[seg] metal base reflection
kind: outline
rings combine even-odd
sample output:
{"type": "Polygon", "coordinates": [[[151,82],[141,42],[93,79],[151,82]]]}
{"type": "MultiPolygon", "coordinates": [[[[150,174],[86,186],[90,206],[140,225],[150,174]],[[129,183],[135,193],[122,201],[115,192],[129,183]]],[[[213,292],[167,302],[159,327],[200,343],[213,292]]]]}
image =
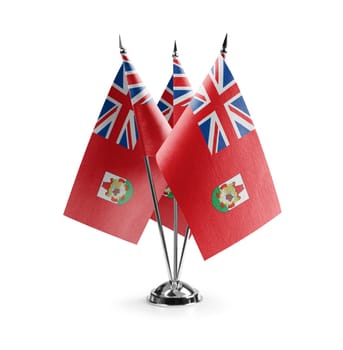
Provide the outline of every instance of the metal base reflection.
{"type": "Polygon", "coordinates": [[[197,290],[188,285],[188,284],[181,281],[167,281],[156,288],[152,290],[150,295],[148,298],[148,302],[155,305],[162,306],[178,306],[198,303],[202,301],[202,297],[197,290]]]}

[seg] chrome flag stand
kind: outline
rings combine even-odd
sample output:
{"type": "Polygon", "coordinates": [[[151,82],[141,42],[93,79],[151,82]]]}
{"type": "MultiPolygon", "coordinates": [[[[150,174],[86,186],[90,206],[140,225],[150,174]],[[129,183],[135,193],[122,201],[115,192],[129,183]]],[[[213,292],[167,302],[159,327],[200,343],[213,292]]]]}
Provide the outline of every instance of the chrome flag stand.
{"type": "MultiPolygon", "coordinates": [[[[149,157],[146,153],[144,157],[144,162],[150,188],[158,229],[162,244],[168,275],[168,281],[153,289],[148,297],[148,302],[155,305],[166,306],[185,305],[200,302],[202,299],[197,290],[185,283],[180,281],[179,277],[182,266],[185,251],[190,232],[189,228],[187,228],[180,258],[178,262],[178,208],[176,200],[174,199],[173,211],[174,215],[173,221],[174,235],[174,246],[173,273],[171,268],[168,251],[163,230],[162,222],[160,212],[158,205],[158,199],[156,194],[155,185],[150,164],[149,157]]],[[[121,38],[119,35],[119,46],[121,54],[126,54],[126,49],[122,46],[121,38]]],[[[174,55],[177,55],[176,50],[176,43],[174,49],[174,55]]]]}
{"type": "Polygon", "coordinates": [[[189,239],[190,233],[189,226],[187,228],[181,253],[180,259],[178,262],[178,209],[176,201],[174,197],[174,235],[173,250],[174,254],[173,265],[173,272],[172,274],[167,246],[165,240],[159,208],[152,174],[148,157],[146,156],[144,159],[146,170],[148,177],[155,213],[163,248],[168,274],[169,280],[163,283],[156,288],[152,290],[147,299],[149,303],[161,306],[177,306],[193,304],[200,302],[202,298],[198,291],[186,283],[179,280],[181,270],[183,263],[184,255],[188,239],[189,239]]]}

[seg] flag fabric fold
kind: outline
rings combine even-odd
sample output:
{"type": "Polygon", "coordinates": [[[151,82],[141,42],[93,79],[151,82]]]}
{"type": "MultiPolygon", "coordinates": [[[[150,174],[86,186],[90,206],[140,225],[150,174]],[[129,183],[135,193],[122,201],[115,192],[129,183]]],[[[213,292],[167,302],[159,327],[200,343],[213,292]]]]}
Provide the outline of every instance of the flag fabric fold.
{"type": "MultiPolygon", "coordinates": [[[[141,93],[146,90],[140,80],[135,87],[132,82],[131,67],[128,62],[124,61],[121,66],[115,78],[104,103],[90,139],[77,174],[65,209],[64,215],[97,229],[133,243],[137,243],[147,223],[153,212],[153,205],[143,157],[154,154],[167,135],[168,129],[163,123],[156,124],[153,117],[156,110],[160,113],[155,104],[155,109],[146,94],[141,93]],[[144,109],[139,105],[144,103],[144,109]]],[[[152,160],[151,164],[157,195],[161,196],[166,186],[166,183],[158,168],[155,160],[152,160]]]]}
{"type": "Polygon", "coordinates": [[[220,55],[195,95],[168,138],[157,153],[157,162],[170,188],[183,212],[204,259],[210,258],[253,232],[280,213],[280,206],[265,156],[247,107],[236,82],[222,55],[220,55]]]}

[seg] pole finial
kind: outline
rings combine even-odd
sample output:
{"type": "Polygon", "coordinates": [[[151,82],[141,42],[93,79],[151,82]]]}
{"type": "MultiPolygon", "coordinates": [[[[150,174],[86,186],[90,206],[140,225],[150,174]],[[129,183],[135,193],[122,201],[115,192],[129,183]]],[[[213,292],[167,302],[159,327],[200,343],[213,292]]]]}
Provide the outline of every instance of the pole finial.
{"type": "Polygon", "coordinates": [[[126,53],[126,49],[123,47],[121,39],[121,37],[119,34],[119,44],[120,52],[121,54],[125,54],[126,53]]]}
{"type": "Polygon", "coordinates": [[[226,54],[228,52],[226,51],[227,45],[227,38],[228,34],[226,33],[222,46],[221,52],[222,54],[226,54]]]}
{"type": "Polygon", "coordinates": [[[177,47],[176,42],[176,40],[174,40],[174,44],[173,55],[172,56],[173,58],[178,57],[177,47]]]}

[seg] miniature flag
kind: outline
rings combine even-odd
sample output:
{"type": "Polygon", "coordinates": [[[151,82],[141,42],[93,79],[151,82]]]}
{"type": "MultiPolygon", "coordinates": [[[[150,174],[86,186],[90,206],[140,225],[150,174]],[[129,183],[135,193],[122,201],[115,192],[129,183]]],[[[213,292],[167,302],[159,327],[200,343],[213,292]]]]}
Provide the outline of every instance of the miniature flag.
{"type": "MultiPolygon", "coordinates": [[[[189,80],[188,80],[179,60],[176,56],[176,51],[173,57],[173,73],[161,98],[158,104],[159,109],[160,109],[172,128],[174,127],[184,111],[191,101],[193,94],[189,80]]],[[[159,202],[159,209],[163,225],[173,230],[174,228],[174,214],[173,195],[168,185],[159,202]]],[[[188,225],[179,206],[178,207],[178,230],[181,234],[185,234],[188,225]]],[[[156,218],[154,214],[152,218],[156,218]]]]}
{"type": "MultiPolygon", "coordinates": [[[[125,71],[125,62],[120,68],[114,80],[96,123],[73,186],[64,214],[71,218],[95,228],[133,243],[137,243],[153,211],[153,206],[143,158],[144,154],[142,135],[138,131],[136,116],[132,106],[125,71]]],[[[151,168],[153,173],[157,192],[161,195],[164,190],[166,183],[157,167],[156,162],[151,162],[151,168]]]]}
{"type": "Polygon", "coordinates": [[[157,154],[157,162],[184,214],[204,259],[209,258],[240,240],[266,223],[280,213],[280,207],[271,176],[259,139],[242,95],[223,57],[220,55],[195,96],[168,138],[157,154]]]}

